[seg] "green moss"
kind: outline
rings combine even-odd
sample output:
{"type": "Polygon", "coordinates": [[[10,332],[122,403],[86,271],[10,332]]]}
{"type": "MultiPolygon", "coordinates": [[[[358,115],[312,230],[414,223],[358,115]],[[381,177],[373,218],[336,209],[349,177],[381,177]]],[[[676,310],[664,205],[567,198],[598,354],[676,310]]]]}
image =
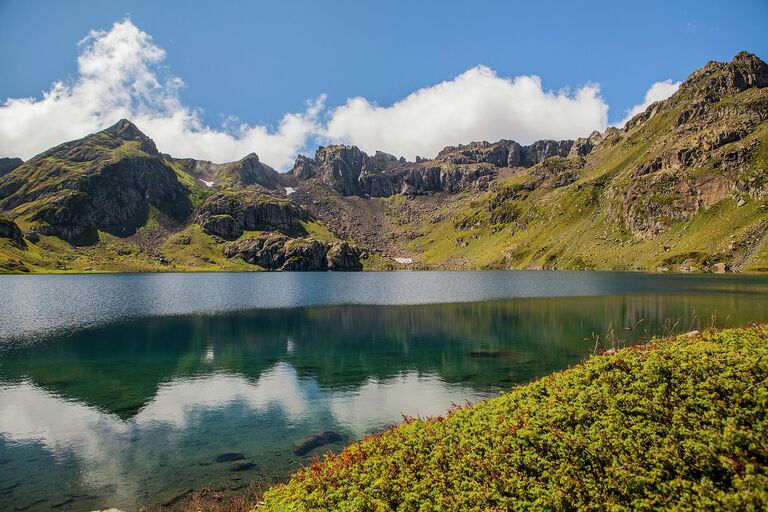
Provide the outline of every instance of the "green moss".
{"type": "Polygon", "coordinates": [[[265,492],[263,510],[678,510],[762,510],[768,505],[768,327],[755,327],[647,343],[643,346],[618,351],[615,355],[595,356],[581,365],[512,390],[498,398],[467,407],[457,407],[444,418],[409,420],[385,433],[368,438],[296,472],[290,482],[265,492]]]}
{"type": "Polygon", "coordinates": [[[301,224],[306,231],[308,237],[313,238],[324,243],[332,243],[339,240],[324,224],[315,220],[310,221],[301,221],[301,224]]]}

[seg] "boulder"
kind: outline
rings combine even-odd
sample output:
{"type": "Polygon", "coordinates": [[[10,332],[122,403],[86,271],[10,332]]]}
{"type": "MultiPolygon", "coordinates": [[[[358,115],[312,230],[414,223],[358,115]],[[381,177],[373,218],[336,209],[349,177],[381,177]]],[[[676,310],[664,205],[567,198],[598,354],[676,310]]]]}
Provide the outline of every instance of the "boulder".
{"type": "Polygon", "coordinates": [[[276,233],[269,233],[254,237],[249,237],[224,246],[224,255],[229,258],[238,257],[249,263],[260,266],[268,270],[295,271],[350,270],[361,270],[362,266],[360,262],[360,250],[346,242],[338,242],[334,244],[326,244],[310,238],[292,238],[276,233]]]}
{"type": "Polygon", "coordinates": [[[26,247],[23,234],[15,222],[5,218],[0,218],[0,238],[10,239],[15,245],[21,248],[26,247]]]}
{"type": "Polygon", "coordinates": [[[238,238],[242,235],[243,231],[237,221],[232,216],[224,214],[220,214],[218,215],[212,215],[202,220],[201,225],[204,232],[211,235],[218,236],[226,240],[234,240],[238,238]]]}
{"type": "Polygon", "coordinates": [[[239,452],[226,452],[217,456],[215,460],[218,463],[227,462],[231,462],[238,461],[246,459],[245,458],[244,454],[239,452]]]}
{"type": "Polygon", "coordinates": [[[362,265],[360,261],[360,256],[361,252],[358,248],[351,245],[345,241],[333,244],[330,248],[327,253],[328,270],[339,271],[362,270],[362,265]]]}
{"type": "Polygon", "coordinates": [[[339,434],[334,431],[326,431],[324,432],[308,436],[297,441],[294,445],[293,453],[296,455],[303,456],[315,449],[330,444],[339,442],[343,439],[339,434]]]}
{"type": "Polygon", "coordinates": [[[238,472],[251,470],[255,468],[256,464],[252,461],[240,461],[234,463],[230,465],[229,470],[232,472],[238,472]]]}

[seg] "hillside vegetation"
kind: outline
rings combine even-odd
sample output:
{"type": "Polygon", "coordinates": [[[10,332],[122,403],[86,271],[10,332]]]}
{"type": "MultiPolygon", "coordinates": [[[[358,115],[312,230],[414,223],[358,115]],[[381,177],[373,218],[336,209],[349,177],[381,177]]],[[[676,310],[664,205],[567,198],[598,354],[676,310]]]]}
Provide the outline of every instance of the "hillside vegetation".
{"type": "Polygon", "coordinates": [[[351,145],[319,147],[312,158],[300,155],[291,171],[280,174],[252,153],[235,162],[222,164],[160,154],[153,141],[127,120],[79,140],[64,143],[24,162],[6,157],[0,177],[0,216],[16,226],[0,227],[0,272],[167,270],[345,270],[415,268],[442,269],[499,269],[526,268],[679,271],[768,271],[768,64],[744,51],[727,63],[711,62],[691,74],[672,97],[649,106],[620,129],[612,127],[576,140],[538,141],[526,146],[507,140],[446,147],[433,158],[411,162],[380,151],[371,156],[351,145]]]}
{"type": "Polygon", "coordinates": [[[258,511],[519,510],[765,510],[768,506],[768,327],[758,326],[660,340],[587,359],[586,363],[519,387],[500,397],[471,406],[457,407],[445,417],[409,420],[383,433],[366,438],[295,473],[289,483],[268,490],[258,511]]]}

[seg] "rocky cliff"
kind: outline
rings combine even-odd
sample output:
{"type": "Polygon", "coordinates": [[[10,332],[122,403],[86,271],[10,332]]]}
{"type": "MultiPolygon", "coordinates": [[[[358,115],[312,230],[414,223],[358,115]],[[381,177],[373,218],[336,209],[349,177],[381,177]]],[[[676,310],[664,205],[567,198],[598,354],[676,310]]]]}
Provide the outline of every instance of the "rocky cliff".
{"type": "MultiPolygon", "coordinates": [[[[335,191],[345,196],[357,195],[376,197],[388,197],[396,194],[411,195],[421,195],[442,192],[456,193],[467,190],[486,188],[491,179],[496,176],[498,168],[528,168],[552,156],[568,156],[575,141],[538,141],[529,146],[523,146],[513,141],[503,140],[495,143],[479,142],[443,149],[433,160],[421,159],[414,163],[379,151],[371,157],[355,146],[337,145],[319,148],[312,159],[301,155],[284,180],[296,186],[316,178],[335,191]]],[[[590,148],[583,150],[586,155],[590,148]]]]}
{"type": "Polygon", "coordinates": [[[19,158],[13,158],[5,157],[0,159],[0,177],[10,172],[22,164],[23,164],[23,160],[19,158]]]}
{"type": "Polygon", "coordinates": [[[310,220],[311,216],[305,209],[285,198],[278,197],[252,189],[217,192],[207,198],[201,207],[197,219],[206,233],[218,236],[226,240],[236,240],[246,231],[262,230],[267,231],[277,231],[291,235],[305,235],[306,231],[300,222],[310,220]]]}

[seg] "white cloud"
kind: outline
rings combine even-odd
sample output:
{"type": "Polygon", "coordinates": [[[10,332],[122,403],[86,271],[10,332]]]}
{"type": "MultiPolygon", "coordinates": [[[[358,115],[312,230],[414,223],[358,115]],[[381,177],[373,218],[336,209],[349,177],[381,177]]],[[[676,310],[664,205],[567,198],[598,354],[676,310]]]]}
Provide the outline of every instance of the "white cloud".
{"type": "MultiPolygon", "coordinates": [[[[245,124],[230,115],[220,127],[207,126],[199,109],[183,104],[178,90],[184,85],[180,78],[168,75],[162,65],[166,52],[155,44],[151,37],[128,20],[116,22],[109,31],[92,31],[80,44],[77,75],[73,80],[55,82],[41,98],[8,98],[0,106],[0,155],[27,158],[64,141],[75,139],[104,128],[125,117],[133,121],[156,142],[160,150],[178,157],[190,157],[221,162],[236,160],[253,151],[265,162],[281,170],[289,169],[297,154],[311,141],[354,144],[369,153],[379,150],[410,158],[436,155],[443,147],[472,141],[510,139],[526,144],[541,139],[575,138],[607,127],[608,106],[600,95],[599,85],[587,84],[575,90],[547,91],[538,76],[501,77],[485,65],[472,68],[453,79],[418,90],[389,106],[380,106],[360,96],[326,112],[324,95],[308,103],[304,112],[285,114],[275,127],[245,124]]],[[[643,103],[630,110],[630,116],[644,109],[649,103],[670,96],[680,85],[669,80],[652,85],[643,103]]]]}
{"type": "Polygon", "coordinates": [[[383,425],[399,423],[403,415],[426,417],[445,414],[453,403],[463,404],[467,401],[474,403],[497,396],[497,393],[481,392],[460,384],[448,384],[436,375],[424,374],[414,371],[408,371],[384,380],[371,377],[357,389],[346,392],[338,392],[330,397],[330,409],[335,420],[360,438],[370,433],[372,425],[383,425]]]}
{"type": "Polygon", "coordinates": [[[511,139],[526,144],[542,139],[560,139],[575,138],[606,127],[608,106],[600,96],[599,86],[587,84],[574,92],[564,91],[554,92],[545,90],[538,76],[521,76],[511,79],[500,77],[492,70],[482,65],[466,71],[452,80],[418,90],[389,107],[378,106],[360,97],[348,100],[346,104],[332,111],[325,133],[326,138],[333,141],[355,144],[368,153],[378,149],[409,158],[435,156],[444,146],[481,140],[511,139]]]}
{"type": "Polygon", "coordinates": [[[299,150],[304,147],[309,136],[317,131],[316,119],[323,106],[324,97],[309,103],[305,112],[286,114],[275,129],[238,123],[227,122],[228,130],[211,128],[204,123],[200,111],[184,105],[180,100],[179,89],[184,84],[179,77],[163,77],[161,64],[165,56],[164,50],[155,45],[150,35],[140,30],[129,19],[114,23],[110,31],[93,31],[80,43],[81,51],[78,61],[78,75],[73,82],[57,82],[40,98],[8,98],[0,108],[0,155],[28,158],[50,147],[104,128],[123,118],[131,119],[148,135],[154,139],[160,150],[177,156],[211,160],[218,162],[236,160],[254,151],[266,162],[281,168],[290,166],[299,150]]]}
{"type": "Polygon", "coordinates": [[[667,80],[656,82],[649,88],[645,95],[643,102],[629,109],[626,117],[616,124],[616,126],[623,127],[631,118],[640,113],[645,111],[652,103],[666,99],[673,95],[677,91],[682,82],[674,82],[670,79],[667,80]]]}

